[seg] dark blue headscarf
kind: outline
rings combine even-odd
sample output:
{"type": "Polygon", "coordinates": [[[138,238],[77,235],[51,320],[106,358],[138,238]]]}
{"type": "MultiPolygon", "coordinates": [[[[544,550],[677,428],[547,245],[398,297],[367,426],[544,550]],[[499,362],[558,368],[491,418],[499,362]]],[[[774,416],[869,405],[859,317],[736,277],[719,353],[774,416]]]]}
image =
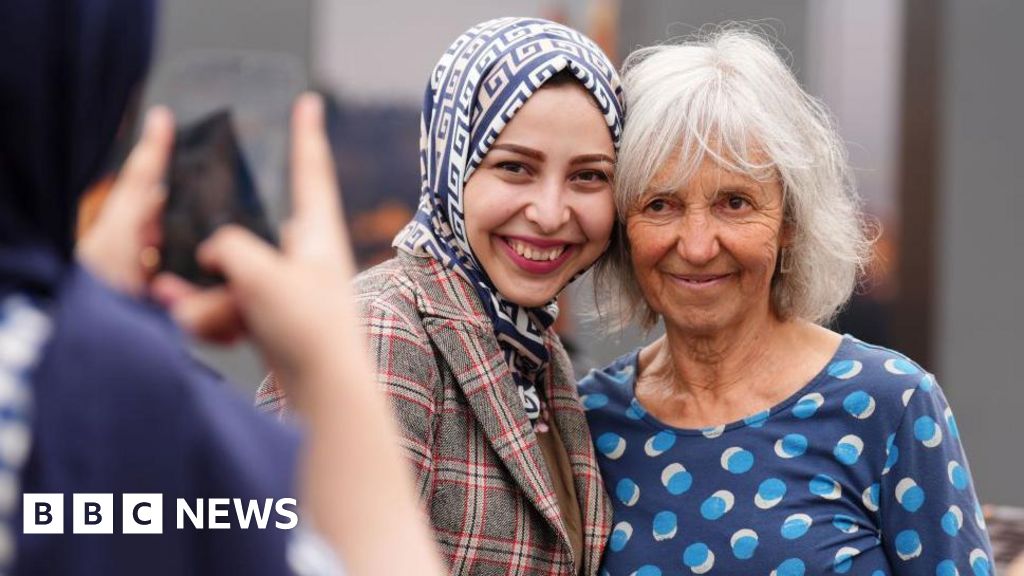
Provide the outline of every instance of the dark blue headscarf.
{"type": "Polygon", "coordinates": [[[107,159],[126,106],[144,78],[152,47],[155,0],[3,0],[0,4],[0,297],[15,290],[45,297],[51,293],[71,257],[77,201],[107,159]]]}

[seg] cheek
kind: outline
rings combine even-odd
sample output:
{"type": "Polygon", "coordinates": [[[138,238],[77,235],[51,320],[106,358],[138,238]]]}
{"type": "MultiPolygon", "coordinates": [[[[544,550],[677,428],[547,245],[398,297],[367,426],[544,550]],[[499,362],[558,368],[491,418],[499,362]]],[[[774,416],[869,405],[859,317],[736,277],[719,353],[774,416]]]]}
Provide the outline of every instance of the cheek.
{"type": "Polygon", "coordinates": [[[514,200],[515,196],[505,190],[503,185],[500,181],[496,182],[478,173],[472,176],[464,188],[463,217],[467,235],[473,249],[477,249],[476,242],[484,241],[487,235],[511,218],[517,209],[514,200]]]}
{"type": "Polygon", "coordinates": [[[765,243],[760,259],[764,270],[769,272],[774,271],[778,250],[778,245],[775,243],[765,243]]]}
{"type": "Polygon", "coordinates": [[[778,228],[770,225],[759,225],[746,230],[736,237],[736,249],[734,253],[741,256],[744,266],[749,270],[753,271],[760,277],[765,277],[768,281],[774,271],[781,238],[778,228]]]}
{"type": "Polygon", "coordinates": [[[627,221],[626,233],[630,249],[630,258],[637,277],[642,277],[652,272],[656,265],[672,247],[672,240],[669,235],[657,227],[627,221]]]}
{"type": "Polygon", "coordinates": [[[580,227],[587,238],[595,244],[599,244],[602,248],[606,246],[610,239],[615,220],[615,209],[613,196],[610,190],[606,192],[595,193],[582,196],[575,204],[574,211],[579,222],[580,227]]]}

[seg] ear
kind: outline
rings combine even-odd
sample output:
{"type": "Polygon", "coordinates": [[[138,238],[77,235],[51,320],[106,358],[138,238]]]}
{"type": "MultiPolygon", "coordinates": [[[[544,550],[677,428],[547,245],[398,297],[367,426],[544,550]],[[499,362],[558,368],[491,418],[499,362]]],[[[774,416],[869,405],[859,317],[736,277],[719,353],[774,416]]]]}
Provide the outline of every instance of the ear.
{"type": "Polygon", "coordinates": [[[795,225],[791,218],[788,214],[784,215],[779,234],[779,248],[788,248],[792,246],[796,234],[795,225]]]}

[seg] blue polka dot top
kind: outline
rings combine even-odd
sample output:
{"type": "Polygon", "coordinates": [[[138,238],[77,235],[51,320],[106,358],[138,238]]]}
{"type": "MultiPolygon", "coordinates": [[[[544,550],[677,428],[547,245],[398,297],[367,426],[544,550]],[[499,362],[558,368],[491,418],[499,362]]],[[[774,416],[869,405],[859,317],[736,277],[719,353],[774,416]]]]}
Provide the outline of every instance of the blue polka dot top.
{"type": "Polygon", "coordinates": [[[707,574],[791,576],[827,574],[888,575],[985,575],[993,573],[991,548],[953,416],[934,378],[900,354],[846,336],[828,366],[793,396],[770,409],[726,425],[699,430],[673,428],[658,421],[635,399],[634,388],[639,350],[622,357],[601,371],[593,371],[580,382],[581,400],[585,405],[604,480],[614,506],[613,528],[604,558],[603,574],[649,576],[676,574],[707,574]]]}

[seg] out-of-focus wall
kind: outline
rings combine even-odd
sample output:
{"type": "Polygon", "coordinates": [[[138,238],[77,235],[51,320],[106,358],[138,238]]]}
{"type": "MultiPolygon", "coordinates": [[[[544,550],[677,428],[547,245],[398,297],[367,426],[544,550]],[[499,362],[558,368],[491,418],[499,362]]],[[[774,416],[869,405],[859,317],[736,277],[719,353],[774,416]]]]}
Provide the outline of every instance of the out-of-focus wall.
{"type": "MultiPolygon", "coordinates": [[[[184,55],[198,51],[262,51],[284,54],[302,63],[304,70],[309,70],[310,52],[310,0],[168,0],[161,3],[158,45],[151,73],[154,85],[158,85],[169,64],[184,55]]],[[[230,380],[246,391],[255,389],[264,375],[262,364],[250,345],[239,345],[229,348],[199,346],[195,349],[200,357],[228,376],[230,380]]]]}
{"type": "Polygon", "coordinates": [[[153,69],[153,75],[159,75],[166,63],[183,53],[196,50],[256,50],[278,52],[293,56],[308,65],[311,51],[310,40],[310,0],[168,0],[161,3],[160,28],[157,57],[153,69]]]}
{"type": "Polygon", "coordinates": [[[637,48],[691,35],[705,25],[732,22],[753,22],[762,26],[791,51],[790,64],[802,81],[806,78],[806,48],[808,40],[808,0],[653,0],[637,1],[621,0],[619,47],[621,56],[625,56],[637,48]]]}
{"type": "Polygon", "coordinates": [[[1024,505],[1024,433],[1021,428],[1024,411],[1024,380],[1020,363],[1024,357],[1024,223],[1024,74],[1024,38],[1019,31],[1024,18],[1024,3],[1011,0],[985,0],[974,2],[947,0],[943,4],[940,128],[943,142],[939,172],[939,268],[937,342],[938,376],[956,413],[982,502],[1024,505]]]}
{"type": "Polygon", "coordinates": [[[867,211],[887,223],[894,222],[898,214],[898,196],[896,192],[899,157],[899,119],[902,37],[902,2],[893,0],[818,0],[808,3],[807,85],[809,91],[824,100],[837,120],[839,131],[847,145],[859,192],[864,199],[867,211]]]}
{"type": "Polygon", "coordinates": [[[445,49],[460,33],[475,23],[502,16],[542,16],[551,2],[544,0],[443,0],[396,2],[373,0],[316,0],[313,5],[313,74],[317,81],[340,97],[347,100],[419,105],[430,72],[445,49]]]}

